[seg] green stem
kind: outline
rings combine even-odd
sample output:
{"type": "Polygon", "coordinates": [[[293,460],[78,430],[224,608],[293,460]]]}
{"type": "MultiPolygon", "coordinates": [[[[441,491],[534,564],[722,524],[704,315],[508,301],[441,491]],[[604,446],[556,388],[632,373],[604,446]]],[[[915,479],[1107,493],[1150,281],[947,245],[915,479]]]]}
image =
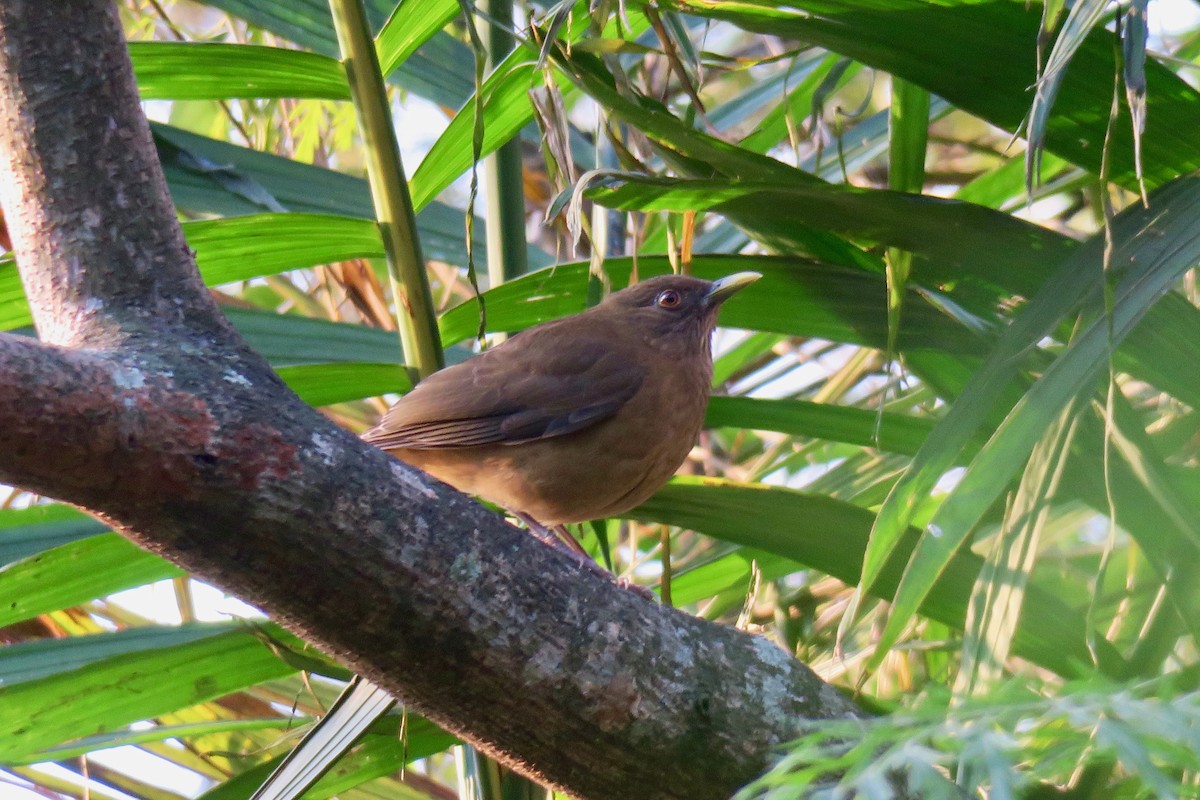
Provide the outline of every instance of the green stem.
{"type": "MultiPolygon", "coordinates": [[[[929,92],[922,87],[893,76],[889,123],[889,157],[888,188],[896,191],[918,193],[922,191],[925,175],[924,164],[927,150],[929,117],[931,100],[929,92]]],[[[888,248],[887,255],[889,354],[895,353],[899,327],[902,301],[907,283],[912,260],[911,252],[896,248],[888,248]]]]}
{"type": "MultiPolygon", "coordinates": [[[[521,149],[519,134],[500,147],[484,161],[487,191],[487,249],[489,278],[492,287],[528,272],[521,149]]],[[[480,31],[487,50],[487,70],[494,70],[514,48],[515,42],[508,29],[512,23],[512,0],[482,0],[478,6],[499,24],[487,24],[488,31],[480,31]]]]}
{"type": "Polygon", "coordinates": [[[367,171],[374,205],[384,243],[396,307],[398,327],[405,360],[414,383],[441,368],[444,362],[432,299],[416,229],[415,216],[393,126],[388,99],[362,0],[329,0],[335,28],[356,112],[365,142],[367,171]]]}

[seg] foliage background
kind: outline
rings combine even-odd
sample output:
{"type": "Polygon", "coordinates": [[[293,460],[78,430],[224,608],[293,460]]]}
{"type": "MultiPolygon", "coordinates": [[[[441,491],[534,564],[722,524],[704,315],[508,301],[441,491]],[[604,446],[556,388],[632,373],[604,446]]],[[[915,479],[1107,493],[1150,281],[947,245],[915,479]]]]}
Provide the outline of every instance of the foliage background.
{"type": "MultiPolygon", "coordinates": [[[[682,269],[707,278],[752,268],[765,277],[725,309],[708,427],[681,476],[626,520],[599,521],[579,533],[603,562],[693,613],[763,633],[883,714],[875,723],[816,732],[745,796],[781,797],[831,772],[865,795],[885,794],[887,769],[943,770],[987,796],[1167,797],[1196,795],[1196,703],[1200,473],[1200,323],[1193,270],[1200,256],[1200,110],[1197,7],[1186,1],[1038,3],[1009,0],[701,0],[519,6],[512,10],[516,51],[483,54],[455,0],[366,0],[410,175],[409,187],[448,360],[468,354],[482,324],[492,336],[580,310],[636,277],[682,269]],[[499,148],[500,165],[473,201],[472,164],[499,148]]],[[[302,397],[351,429],[365,428],[408,383],[395,330],[383,249],[363,172],[365,154],[324,0],[127,0],[121,7],[168,182],[204,276],[236,326],[302,397]]],[[[249,624],[215,613],[215,592],[72,510],[9,490],[0,515],[0,778],[49,796],[245,798],[338,690],[347,673],[270,624],[249,624]]],[[[310,797],[452,797],[451,736],[399,712],[384,719],[310,797]]],[[[30,318],[11,257],[0,263],[0,326],[25,329],[30,318]]],[[[496,0],[475,21],[505,18],[496,0]]]]}

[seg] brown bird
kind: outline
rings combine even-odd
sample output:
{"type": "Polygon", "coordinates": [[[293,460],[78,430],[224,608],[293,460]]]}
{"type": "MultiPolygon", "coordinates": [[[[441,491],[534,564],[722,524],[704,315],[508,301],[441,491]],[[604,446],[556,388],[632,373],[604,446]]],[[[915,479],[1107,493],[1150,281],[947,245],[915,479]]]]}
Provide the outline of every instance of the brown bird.
{"type": "Polygon", "coordinates": [[[712,377],[710,342],[720,303],[761,276],[745,271],[711,282],[687,276],[654,277],[615,293],[588,311],[532,327],[495,347],[430,376],[397,402],[362,438],[464,492],[483,497],[528,522],[550,527],[620,514],[643,502],[665,483],[685,460],[702,426],[712,377]]]}
{"type": "MultiPolygon", "coordinates": [[[[481,496],[520,516],[542,540],[556,542],[546,527],[619,514],[641,503],[667,481],[685,459],[702,425],[712,374],[710,340],[721,302],[761,276],[744,271],[713,282],[682,276],[656,277],[614,294],[589,311],[530,328],[498,346],[430,376],[393,406],[362,438],[463,491],[481,496]]],[[[307,788],[393,702],[385,690],[356,677],[321,722],[311,730],[255,794],[253,800],[295,797],[307,788]]],[[[582,548],[567,536],[563,542],[582,548]]]]}

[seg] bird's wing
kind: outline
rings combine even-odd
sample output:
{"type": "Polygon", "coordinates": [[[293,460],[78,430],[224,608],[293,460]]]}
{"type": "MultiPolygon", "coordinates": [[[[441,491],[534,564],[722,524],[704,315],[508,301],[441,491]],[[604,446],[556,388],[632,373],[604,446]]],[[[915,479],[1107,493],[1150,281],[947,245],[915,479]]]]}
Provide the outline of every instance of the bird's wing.
{"type": "Polygon", "coordinates": [[[399,447],[418,449],[452,448],[496,443],[513,444],[568,434],[588,427],[615,414],[635,394],[645,378],[645,370],[630,358],[613,331],[551,323],[518,335],[502,345],[430,376],[392,407],[378,425],[363,435],[363,439],[384,449],[399,447]]]}

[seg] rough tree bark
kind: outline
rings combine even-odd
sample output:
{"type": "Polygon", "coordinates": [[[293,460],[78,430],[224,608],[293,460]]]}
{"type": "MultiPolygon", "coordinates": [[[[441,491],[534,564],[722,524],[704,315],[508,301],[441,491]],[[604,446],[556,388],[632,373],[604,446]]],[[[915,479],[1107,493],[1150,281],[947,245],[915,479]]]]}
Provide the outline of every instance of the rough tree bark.
{"type": "Polygon", "coordinates": [[[521,771],[580,798],[722,798],[767,765],[774,746],[794,735],[800,718],[856,714],[856,707],[768,641],[666,609],[584,570],[468,499],[363,444],[299,401],[230,327],[209,298],[181,234],[140,106],[117,15],[109,0],[6,0],[0,4],[0,195],[40,339],[0,334],[0,480],[79,505],[137,542],[264,610],[447,728],[521,771]]]}

